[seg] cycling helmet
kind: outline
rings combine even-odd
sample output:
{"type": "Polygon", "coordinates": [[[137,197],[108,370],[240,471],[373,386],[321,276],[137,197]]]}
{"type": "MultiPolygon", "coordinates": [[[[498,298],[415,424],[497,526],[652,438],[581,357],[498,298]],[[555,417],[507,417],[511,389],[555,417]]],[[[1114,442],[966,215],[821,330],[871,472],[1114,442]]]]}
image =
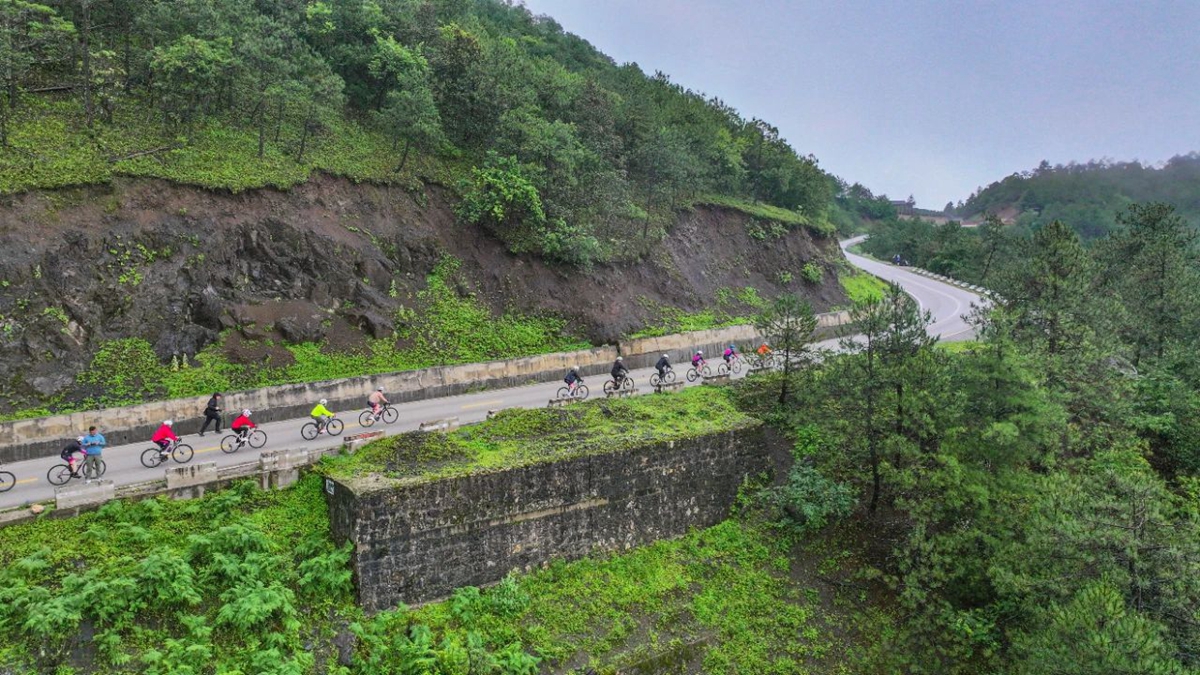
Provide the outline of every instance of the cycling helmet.
{"type": "Polygon", "coordinates": [[[664,354],[666,353],[662,354],[662,358],[666,359],[669,358],[668,354],[664,354]]]}
{"type": "Polygon", "coordinates": [[[580,368],[576,365],[572,366],[571,366],[570,370],[573,372],[577,372],[579,369],[580,368]]]}
{"type": "Polygon", "coordinates": [[[377,388],[378,393],[379,392],[382,393],[384,392],[384,388],[382,387],[377,388]]]}
{"type": "Polygon", "coordinates": [[[77,442],[82,443],[84,440],[84,436],[79,436],[76,438],[77,442]]]}
{"type": "Polygon", "coordinates": [[[620,362],[621,361],[623,360],[623,357],[619,356],[617,358],[616,356],[616,361],[620,362]]]}
{"type": "Polygon", "coordinates": [[[701,350],[697,350],[696,353],[696,355],[702,355],[702,351],[701,350]]]}
{"type": "Polygon", "coordinates": [[[729,345],[729,349],[733,350],[735,349],[735,345],[731,345],[733,344],[729,345]]]}
{"type": "Polygon", "coordinates": [[[321,399],[320,399],[319,403],[323,406],[327,404],[327,399],[323,399],[325,398],[321,399]]]}
{"type": "Polygon", "coordinates": [[[251,410],[247,409],[243,409],[242,411],[242,415],[246,416],[250,416],[251,414],[251,410]]]}
{"type": "Polygon", "coordinates": [[[173,425],[173,421],[169,419],[163,422],[163,424],[167,426],[171,426],[173,425]]]}

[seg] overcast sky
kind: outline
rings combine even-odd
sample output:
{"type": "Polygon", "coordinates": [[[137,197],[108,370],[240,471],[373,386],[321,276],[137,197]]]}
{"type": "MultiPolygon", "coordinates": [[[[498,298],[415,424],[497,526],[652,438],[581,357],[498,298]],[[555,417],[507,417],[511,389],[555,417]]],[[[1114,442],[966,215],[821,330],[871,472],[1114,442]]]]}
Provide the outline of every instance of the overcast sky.
{"type": "Polygon", "coordinates": [[[677,83],[724,99],[747,117],[760,117],[776,125],[799,153],[816,155],[825,170],[900,200],[913,194],[920,206],[940,209],[947,201],[965,199],[974,189],[1047,160],[1053,164],[1104,158],[1158,163],[1174,155],[1200,150],[1200,0],[1170,2],[1029,0],[998,2],[743,0],[525,0],[533,13],[550,15],[620,63],[637,62],[647,74],[662,69],[677,83]]]}

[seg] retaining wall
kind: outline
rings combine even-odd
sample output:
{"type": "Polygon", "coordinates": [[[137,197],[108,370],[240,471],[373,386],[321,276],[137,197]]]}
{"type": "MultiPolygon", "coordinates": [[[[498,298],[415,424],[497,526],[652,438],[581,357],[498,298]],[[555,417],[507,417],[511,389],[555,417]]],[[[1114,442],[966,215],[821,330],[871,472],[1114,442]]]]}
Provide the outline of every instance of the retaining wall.
{"type": "Polygon", "coordinates": [[[512,570],[528,570],[556,559],[575,559],[600,551],[620,551],[686,533],[690,528],[711,526],[726,518],[745,478],[765,472],[777,473],[789,456],[785,444],[775,442],[766,429],[756,424],[737,430],[676,442],[653,444],[625,450],[429,482],[388,483],[366,479],[354,484],[326,479],[326,493],[335,540],[354,542],[352,565],[360,604],[369,612],[444,598],[460,586],[493,584],[512,570]]]}
{"type": "MultiPolygon", "coordinates": [[[[248,391],[223,392],[226,413],[252,408],[255,420],[260,423],[305,417],[317,400],[326,398],[334,410],[353,410],[364,407],[367,394],[382,385],[393,403],[427,399],[556,380],[572,365],[579,365],[586,376],[606,374],[618,354],[622,354],[630,368],[650,367],[664,351],[677,363],[684,363],[696,348],[716,357],[731,342],[747,348],[761,340],[753,326],[742,326],[623,341],[616,345],[576,351],[317,382],[267,387],[248,391]]],[[[149,437],[164,419],[175,419],[178,433],[195,434],[203,422],[202,412],[209,395],[194,398],[176,399],[124,407],[0,423],[0,463],[55,456],[68,439],[86,432],[89,425],[98,425],[112,446],[142,441],[149,437]]],[[[819,315],[818,336],[822,337],[847,320],[846,312],[819,315]]],[[[226,414],[225,425],[233,418],[226,414]]]]}

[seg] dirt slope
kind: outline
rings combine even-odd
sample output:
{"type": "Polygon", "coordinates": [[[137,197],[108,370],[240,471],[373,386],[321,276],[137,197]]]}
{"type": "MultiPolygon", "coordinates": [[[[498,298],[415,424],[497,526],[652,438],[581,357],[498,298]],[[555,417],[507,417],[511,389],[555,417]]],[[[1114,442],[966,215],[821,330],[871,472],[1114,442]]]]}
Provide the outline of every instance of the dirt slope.
{"type": "Polygon", "coordinates": [[[718,289],[752,286],[768,297],[785,289],[805,293],[819,310],[844,301],[834,266],[840,254],[833,239],[813,239],[805,232],[793,232],[778,240],[758,241],[746,235],[747,216],[737,211],[708,207],[682,212],[655,260],[582,272],[514,255],[485,232],[456,223],[447,193],[433,186],[414,193],[396,187],[358,185],[333,177],[318,177],[288,192],[265,190],[233,195],[151,180],[119,180],[108,186],[18,195],[0,203],[0,412],[67,390],[103,340],[143,336],[163,358],[196,352],[232,328],[245,337],[330,342],[349,349],[366,335],[381,337],[391,334],[396,310],[424,286],[425,276],[445,254],[461,259],[466,292],[473,291],[494,308],[558,314],[571,320],[580,334],[601,343],[656,321],[655,303],[696,311],[712,303],[718,289]],[[814,287],[800,280],[799,269],[810,260],[825,268],[824,282],[814,287]],[[782,286],[780,272],[790,272],[793,280],[782,286]]]}

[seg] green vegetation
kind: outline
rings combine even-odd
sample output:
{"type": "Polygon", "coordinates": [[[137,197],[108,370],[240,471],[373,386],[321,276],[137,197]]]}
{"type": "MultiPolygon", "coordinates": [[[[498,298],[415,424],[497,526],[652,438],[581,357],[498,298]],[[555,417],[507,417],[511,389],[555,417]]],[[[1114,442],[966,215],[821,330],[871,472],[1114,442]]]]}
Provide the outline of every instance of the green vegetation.
{"type": "Polygon", "coordinates": [[[446,434],[411,433],[372,442],[354,454],[325,459],[322,464],[325,474],[347,480],[370,474],[383,474],[394,479],[417,479],[421,481],[608,452],[744,427],[756,422],[737,410],[724,389],[698,386],[667,397],[644,397],[591,401],[563,408],[543,409],[508,409],[490,420],[446,434]]]}
{"type": "MultiPolygon", "coordinates": [[[[472,631],[494,649],[516,641],[551,664],[572,662],[608,673],[636,671],[638,664],[674,669],[693,661],[712,674],[756,673],[780,675],[801,672],[800,667],[833,658],[831,637],[823,629],[816,603],[787,579],[790,568],[787,540],[759,525],[731,519],[712,528],[691,533],[682,539],[660,542],[624,555],[569,563],[556,562],[547,569],[510,580],[481,593],[475,588],[460,589],[450,600],[417,610],[412,619],[433,629],[435,640],[466,644],[472,631]]],[[[386,614],[375,620],[390,621],[386,614]]]]}
{"type": "MultiPolygon", "coordinates": [[[[283,384],[318,381],[528,355],[589,348],[589,344],[568,336],[566,322],[556,318],[522,316],[511,312],[496,316],[472,295],[460,296],[453,283],[459,262],[446,257],[427,278],[427,287],[418,293],[412,308],[401,309],[396,337],[369,340],[363,350],[333,350],[314,343],[276,345],[242,341],[242,349],[262,348],[265,356],[250,363],[229,361],[223,342],[214,343],[192,358],[162,363],[150,343],[137,337],[106,342],[98,351],[89,367],[78,377],[79,396],[69,396],[6,416],[11,419],[133,404],[155,399],[210,395],[214,391],[230,391],[283,384]]],[[[48,308],[45,313],[65,323],[66,315],[56,308],[48,308]]]]}
{"type": "Polygon", "coordinates": [[[632,338],[653,337],[684,332],[697,331],[751,323],[751,313],[766,306],[766,302],[754,287],[743,287],[739,289],[722,288],[717,291],[711,308],[695,312],[687,312],[676,307],[657,303],[645,298],[640,299],[641,304],[651,310],[653,314],[659,317],[659,323],[644,328],[628,337],[632,338]]]}
{"type": "Polygon", "coordinates": [[[1173,205],[1184,220],[1195,226],[1200,224],[1200,203],[1196,186],[1200,183],[1200,153],[1172,157],[1160,167],[1133,162],[1094,161],[1053,166],[1044,161],[1033,171],[1016,173],[977,191],[954,211],[960,216],[967,217],[990,213],[1004,213],[1012,216],[1018,229],[1027,231],[1042,228],[1057,219],[1068,223],[1085,239],[1097,238],[1120,229],[1119,214],[1133,203],[1160,202],[1173,205]]]}
{"type": "Polygon", "coordinates": [[[826,237],[834,235],[836,231],[832,224],[823,220],[816,220],[797,212],[764,203],[753,203],[731,197],[718,195],[707,195],[694,200],[696,205],[715,205],[741,212],[754,218],[771,223],[780,223],[792,229],[801,228],[806,228],[811,232],[819,236],[826,237]]]}
{"type": "Polygon", "coordinates": [[[296,185],[315,171],[382,183],[436,181],[466,195],[460,218],[491,230],[514,250],[578,265],[646,254],[660,241],[675,209],[705,197],[788,225],[833,232],[827,220],[834,182],[811,157],[798,155],[769,123],[745,119],[726,104],[629,65],[619,66],[547,17],[535,17],[523,6],[496,0],[401,0],[397,2],[313,2],[300,9],[286,2],[231,0],[189,5],[125,2],[7,1],[0,10],[0,193],[101,182],[117,175],[148,176],[231,191],[296,185]]]}
{"type": "Polygon", "coordinates": [[[94,631],[95,665],[104,672],[185,673],[213,672],[305,673],[313,670],[315,650],[329,653],[335,622],[358,613],[352,604],[348,549],[333,547],[318,477],[313,476],[287,492],[261,492],[249,481],[189,503],[157,499],[137,503],[113,502],[96,512],[69,519],[45,519],[0,530],[0,664],[41,672],[75,672],[63,669],[87,622],[94,631]]]}
{"type": "Polygon", "coordinates": [[[856,272],[851,274],[839,273],[839,281],[852,305],[882,298],[887,284],[875,276],[862,272],[856,272]]]}

